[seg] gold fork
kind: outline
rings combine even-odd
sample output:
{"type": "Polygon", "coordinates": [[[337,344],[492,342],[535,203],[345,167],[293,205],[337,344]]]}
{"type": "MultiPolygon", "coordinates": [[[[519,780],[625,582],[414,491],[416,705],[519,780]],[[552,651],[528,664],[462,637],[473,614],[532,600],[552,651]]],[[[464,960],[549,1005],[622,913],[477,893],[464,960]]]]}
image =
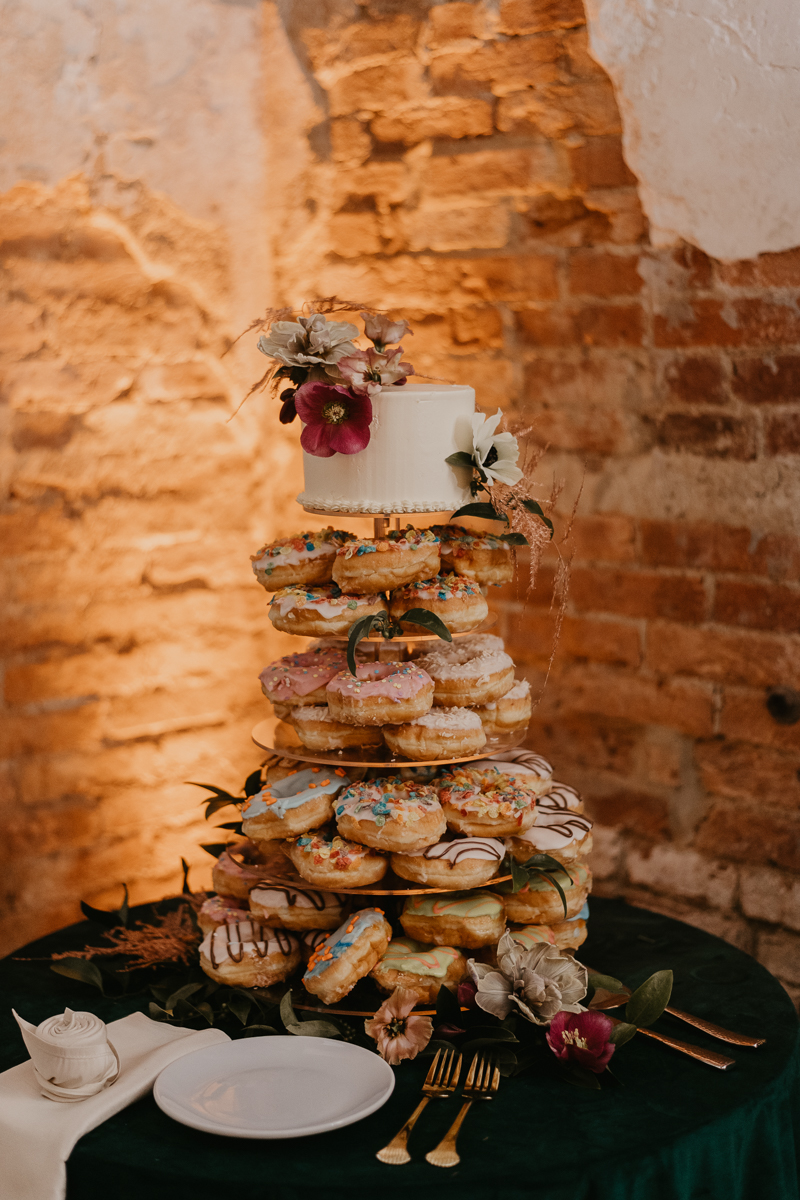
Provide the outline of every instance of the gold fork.
{"type": "Polygon", "coordinates": [[[460,1053],[456,1059],[456,1050],[445,1050],[439,1049],[436,1053],[422,1088],[423,1098],[398,1133],[387,1146],[377,1152],[376,1157],[382,1162],[393,1165],[399,1165],[409,1162],[411,1157],[407,1149],[408,1138],[430,1098],[446,1098],[454,1093],[460,1076],[462,1057],[460,1053]]]}
{"type": "Polygon", "coordinates": [[[463,1091],[464,1103],[455,1121],[439,1145],[425,1156],[428,1162],[439,1167],[452,1167],[459,1163],[460,1158],[456,1150],[456,1140],[463,1121],[473,1101],[478,1099],[491,1100],[496,1095],[499,1085],[500,1076],[497,1064],[489,1055],[478,1053],[473,1058],[463,1091]]]}

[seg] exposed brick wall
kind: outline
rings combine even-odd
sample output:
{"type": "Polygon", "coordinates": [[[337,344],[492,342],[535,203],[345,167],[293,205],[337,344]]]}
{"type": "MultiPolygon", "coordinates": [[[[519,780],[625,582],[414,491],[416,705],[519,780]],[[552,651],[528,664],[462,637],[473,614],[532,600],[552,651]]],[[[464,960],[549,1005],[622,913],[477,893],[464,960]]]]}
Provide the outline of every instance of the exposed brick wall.
{"type": "MultiPolygon", "coordinates": [[[[502,0],[497,4],[366,2],[293,6],[292,43],[314,79],[321,120],[309,134],[315,159],[298,187],[306,202],[281,237],[284,298],[294,302],[313,294],[353,296],[402,312],[416,327],[407,349],[419,370],[476,385],[480,404],[531,423],[574,490],[584,468],[587,482],[577,525],[570,602],[552,675],[532,725],[532,743],[585,791],[597,823],[596,890],[670,912],[719,933],[753,952],[800,996],[800,725],[777,725],[765,708],[766,688],[800,685],[800,538],[787,519],[800,468],[800,250],[734,263],[715,262],[691,246],[654,250],[621,146],[621,122],[609,80],[589,55],[581,0],[502,0]]],[[[535,685],[543,681],[552,630],[546,569],[531,604],[510,591],[496,600],[510,648],[535,685]]]]}
{"type": "Polygon", "coordinates": [[[252,406],[229,426],[224,422],[244,390],[228,357],[228,248],[221,230],[188,218],[169,202],[140,188],[116,189],[112,180],[96,180],[92,188],[76,176],[52,191],[34,184],[18,186],[0,198],[2,416],[6,429],[0,531],[3,609],[2,797],[0,801],[0,953],[79,917],[78,899],[119,900],[124,880],[138,901],[162,895],[180,883],[180,856],[195,864],[195,882],[203,882],[201,793],[184,785],[190,779],[236,785],[259,757],[248,736],[255,719],[264,715],[256,673],[289,640],[269,630],[264,593],[252,581],[248,558],[261,534],[286,524],[295,478],[262,441],[259,408],[252,406]]]}

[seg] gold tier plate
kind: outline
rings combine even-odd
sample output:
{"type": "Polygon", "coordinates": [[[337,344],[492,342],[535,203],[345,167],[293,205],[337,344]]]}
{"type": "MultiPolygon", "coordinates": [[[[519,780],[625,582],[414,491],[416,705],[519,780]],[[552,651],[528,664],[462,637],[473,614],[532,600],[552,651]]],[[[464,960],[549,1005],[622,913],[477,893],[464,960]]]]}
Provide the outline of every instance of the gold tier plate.
{"type": "Polygon", "coordinates": [[[486,746],[478,753],[446,759],[414,760],[402,756],[394,757],[388,747],[348,748],[339,750],[313,751],[302,745],[295,730],[277,717],[272,716],[258,723],[252,731],[251,736],[255,744],[268,752],[307,762],[335,766],[384,767],[449,765],[479,760],[518,747],[527,733],[527,724],[515,732],[502,735],[487,735],[486,746]]]}
{"type": "MultiPolygon", "coordinates": [[[[449,888],[421,886],[405,880],[388,871],[386,875],[378,884],[348,888],[335,885],[325,885],[325,889],[338,895],[357,896],[410,896],[436,894],[445,894],[450,891],[489,889],[511,879],[511,874],[496,876],[486,883],[466,889],[462,886],[449,888]]],[[[302,889],[314,888],[320,886],[311,883],[292,870],[290,865],[290,870],[285,873],[281,870],[273,875],[261,877],[257,886],[267,885],[296,887],[302,889]]]]}

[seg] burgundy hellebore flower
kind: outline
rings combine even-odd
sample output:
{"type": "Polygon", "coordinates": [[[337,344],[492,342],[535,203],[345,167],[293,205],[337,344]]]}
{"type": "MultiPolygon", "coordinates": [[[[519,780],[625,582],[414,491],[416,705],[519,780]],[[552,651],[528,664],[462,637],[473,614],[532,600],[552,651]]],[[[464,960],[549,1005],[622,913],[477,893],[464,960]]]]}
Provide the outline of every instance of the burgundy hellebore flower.
{"type": "Polygon", "coordinates": [[[560,1061],[566,1063],[572,1061],[598,1074],[605,1069],[616,1048],[608,1039],[614,1025],[608,1017],[598,1011],[586,1011],[576,1014],[560,1011],[553,1018],[546,1036],[547,1042],[560,1061]]]}
{"type": "Polygon", "coordinates": [[[457,992],[457,998],[460,1006],[466,1008],[473,1009],[477,1007],[476,1001],[477,985],[472,979],[467,978],[458,985],[457,992]]]}
{"type": "Polygon", "coordinates": [[[301,445],[306,452],[317,457],[332,457],[335,453],[354,454],[364,449],[370,441],[370,423],[372,419],[372,405],[368,395],[355,395],[346,387],[310,380],[299,388],[295,397],[296,411],[305,427],[301,435],[301,445]]]}

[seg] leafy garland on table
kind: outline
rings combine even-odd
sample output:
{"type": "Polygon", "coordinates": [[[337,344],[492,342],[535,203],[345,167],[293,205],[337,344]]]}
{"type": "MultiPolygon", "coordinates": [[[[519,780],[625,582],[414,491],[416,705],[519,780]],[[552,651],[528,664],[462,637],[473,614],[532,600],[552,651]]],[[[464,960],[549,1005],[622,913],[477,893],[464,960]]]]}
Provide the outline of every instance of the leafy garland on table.
{"type": "MultiPolygon", "coordinates": [[[[332,1012],[319,1017],[297,1012],[292,1003],[292,988],[287,984],[248,989],[221,984],[208,978],[199,967],[196,954],[202,937],[196,915],[206,895],[189,890],[187,863],[182,859],[183,891],[177,907],[163,913],[153,904],[153,920],[131,923],[127,887],[121,908],[111,913],[80,904],[85,916],[105,926],[108,945],[52,955],[51,971],[96,988],[109,1000],[150,994],[148,1010],[152,1019],[191,1028],[219,1027],[235,1038],[286,1033],[296,1036],[341,1038],[378,1051],[391,1063],[453,1047],[467,1056],[478,1049],[490,1049],[502,1075],[516,1076],[532,1069],[553,1069],[555,1056],[562,1079],[582,1087],[600,1088],[600,1078],[618,1084],[608,1065],[616,1050],[663,1013],[672,991],[672,971],[658,971],[632,993],[618,979],[590,972],[566,953],[546,943],[524,952],[506,933],[498,946],[498,966],[492,967],[469,960],[470,977],[461,982],[455,995],[445,987],[440,988],[433,1018],[414,1013],[415,996],[399,989],[381,1005],[373,1019],[363,1022],[332,1012]],[[625,1003],[625,1020],[612,1020],[600,1010],[625,1003]],[[128,960],[113,968],[105,959],[112,956],[128,960]]],[[[508,861],[512,878],[497,889],[517,891],[536,875],[544,877],[558,890],[566,913],[565,895],[555,875],[566,868],[548,855],[536,855],[524,864],[508,861]]],[[[214,794],[204,800],[206,820],[222,808],[239,805],[262,788],[262,768],[247,776],[240,797],[214,785],[196,784],[214,794]]],[[[240,822],[227,822],[214,828],[241,832],[240,822]]],[[[228,843],[203,846],[217,856],[228,843]]]]}

